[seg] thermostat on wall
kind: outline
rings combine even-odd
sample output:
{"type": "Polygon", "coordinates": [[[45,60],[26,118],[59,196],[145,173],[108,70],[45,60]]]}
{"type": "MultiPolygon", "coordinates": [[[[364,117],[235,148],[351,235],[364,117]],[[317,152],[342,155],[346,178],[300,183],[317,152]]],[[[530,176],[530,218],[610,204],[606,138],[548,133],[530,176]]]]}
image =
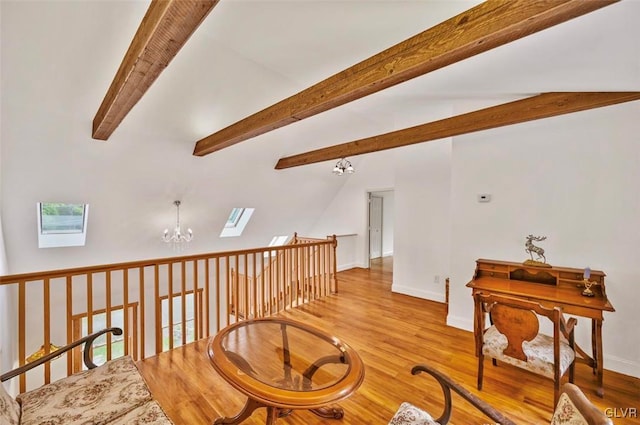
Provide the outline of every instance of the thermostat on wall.
{"type": "Polygon", "coordinates": [[[486,203],[491,201],[491,195],[489,194],[478,194],[478,202],[482,203],[486,203]]]}

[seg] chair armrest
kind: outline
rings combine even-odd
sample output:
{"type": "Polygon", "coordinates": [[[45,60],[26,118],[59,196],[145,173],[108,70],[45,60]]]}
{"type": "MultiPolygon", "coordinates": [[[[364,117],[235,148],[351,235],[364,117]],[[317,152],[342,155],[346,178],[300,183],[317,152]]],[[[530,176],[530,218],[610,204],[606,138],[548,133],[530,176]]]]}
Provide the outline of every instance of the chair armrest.
{"type": "Polygon", "coordinates": [[[575,326],[577,325],[577,321],[574,317],[570,317],[569,320],[565,321],[564,316],[565,315],[561,315],[560,318],[561,318],[560,323],[560,329],[562,333],[566,339],[571,341],[572,339],[571,338],[574,331],[575,326]]]}
{"type": "MultiPolygon", "coordinates": [[[[567,395],[577,410],[580,416],[584,418],[589,425],[613,425],[613,422],[591,402],[577,386],[571,383],[563,384],[561,392],[567,395]]],[[[563,403],[561,399],[555,409],[554,419],[557,415],[561,417],[567,412],[563,408],[563,403]]]]}
{"type": "Polygon", "coordinates": [[[91,352],[90,348],[94,341],[102,335],[110,332],[116,335],[122,335],[122,329],[113,326],[112,328],[104,329],[84,337],[69,344],[34,361],[1,375],[0,376],[0,382],[6,381],[22,374],[55,358],[80,345],[85,344],[83,351],[83,359],[85,364],[88,369],[92,369],[98,367],[93,362],[91,358],[91,352]]]}
{"type": "Polygon", "coordinates": [[[414,375],[424,372],[428,373],[434,377],[438,382],[443,390],[445,401],[444,411],[440,417],[435,420],[440,424],[446,425],[450,419],[452,409],[451,390],[453,390],[472,405],[497,423],[503,425],[514,425],[516,424],[490,405],[470,392],[447,376],[429,366],[420,363],[412,368],[411,373],[414,375]]]}

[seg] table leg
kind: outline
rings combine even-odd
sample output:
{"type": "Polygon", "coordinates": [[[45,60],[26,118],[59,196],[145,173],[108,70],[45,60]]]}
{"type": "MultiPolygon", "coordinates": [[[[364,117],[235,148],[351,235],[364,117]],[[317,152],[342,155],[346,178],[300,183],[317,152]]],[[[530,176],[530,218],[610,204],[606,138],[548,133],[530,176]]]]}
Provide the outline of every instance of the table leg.
{"type": "Polygon", "coordinates": [[[336,406],[334,407],[322,407],[314,409],[309,409],[316,415],[324,418],[333,419],[342,419],[344,416],[344,410],[341,408],[336,406]]]}
{"type": "MultiPolygon", "coordinates": [[[[251,416],[254,411],[258,408],[265,407],[263,404],[249,398],[243,408],[236,416],[232,417],[224,417],[218,418],[212,423],[215,425],[235,425],[239,424],[246,419],[251,416]]],[[[269,424],[268,420],[267,416],[267,424],[269,424]]],[[[271,408],[268,408],[268,413],[271,408]]]]}
{"type": "Polygon", "coordinates": [[[603,363],[602,320],[596,319],[592,319],[592,335],[593,357],[595,365],[594,370],[597,376],[597,380],[598,386],[596,392],[598,396],[602,398],[604,397],[603,379],[603,363]]]}
{"type": "Polygon", "coordinates": [[[278,408],[269,406],[268,408],[267,406],[266,421],[266,425],[273,425],[277,422],[276,421],[279,416],[279,410],[278,408]]]}

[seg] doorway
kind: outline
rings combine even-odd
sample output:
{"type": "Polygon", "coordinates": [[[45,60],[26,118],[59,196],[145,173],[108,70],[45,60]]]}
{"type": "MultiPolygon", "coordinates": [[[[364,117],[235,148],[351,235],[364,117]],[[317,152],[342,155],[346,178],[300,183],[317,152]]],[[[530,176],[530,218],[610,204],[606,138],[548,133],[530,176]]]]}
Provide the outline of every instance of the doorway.
{"type": "Polygon", "coordinates": [[[393,190],[368,191],[368,230],[367,257],[370,269],[372,260],[376,262],[380,262],[386,257],[392,257],[393,253],[393,234],[394,222],[393,205],[394,203],[393,190]]]}

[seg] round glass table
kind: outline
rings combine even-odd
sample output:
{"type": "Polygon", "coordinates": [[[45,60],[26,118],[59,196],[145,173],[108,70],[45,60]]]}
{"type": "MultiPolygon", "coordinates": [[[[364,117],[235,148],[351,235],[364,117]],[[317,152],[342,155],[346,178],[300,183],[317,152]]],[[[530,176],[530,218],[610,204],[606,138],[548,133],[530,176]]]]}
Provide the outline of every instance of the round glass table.
{"type": "Polygon", "coordinates": [[[336,338],[308,325],[288,319],[271,317],[235,323],[225,328],[209,341],[208,354],[214,367],[226,381],[249,398],[244,407],[235,417],[217,418],[214,424],[238,424],[250,416],[256,408],[267,407],[267,424],[273,424],[279,416],[285,416],[295,409],[309,409],[319,416],[338,419],[345,415],[341,408],[327,406],[349,396],[360,386],[364,379],[364,366],[356,351],[336,338]]]}

